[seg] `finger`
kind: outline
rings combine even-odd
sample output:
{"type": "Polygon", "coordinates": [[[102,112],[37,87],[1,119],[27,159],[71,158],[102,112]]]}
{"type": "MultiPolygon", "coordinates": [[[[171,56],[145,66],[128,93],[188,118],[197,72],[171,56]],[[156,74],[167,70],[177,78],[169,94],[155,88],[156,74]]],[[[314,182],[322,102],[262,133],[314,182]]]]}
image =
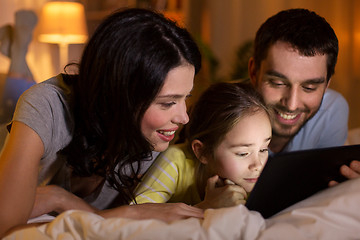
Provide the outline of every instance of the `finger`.
{"type": "Polygon", "coordinates": [[[358,174],[359,177],[360,174],[360,161],[356,160],[353,160],[350,164],[350,168],[358,174]]]}
{"type": "Polygon", "coordinates": [[[242,195],[244,199],[245,198],[247,197],[247,193],[244,188],[238,185],[227,185],[228,191],[230,191],[238,193],[242,195]]]}
{"type": "Polygon", "coordinates": [[[225,179],[224,183],[227,185],[234,185],[236,184],[232,181],[228,179],[225,179]]]}
{"type": "Polygon", "coordinates": [[[225,179],[224,179],[220,177],[218,177],[218,179],[216,183],[216,186],[217,188],[222,187],[226,185],[224,182],[225,179]]]}
{"type": "MultiPolygon", "coordinates": [[[[184,203],[175,203],[177,209],[179,210],[177,214],[180,215],[187,217],[191,217],[202,218],[204,217],[204,210],[199,208],[188,205],[184,203]]],[[[172,204],[170,203],[164,203],[167,204],[172,204]]]]}
{"type": "Polygon", "coordinates": [[[338,184],[338,182],[333,180],[331,180],[328,185],[330,187],[332,187],[338,184]]]}
{"type": "Polygon", "coordinates": [[[201,218],[205,217],[204,216],[204,210],[199,208],[188,205],[186,205],[187,209],[191,215],[191,216],[201,218]]]}
{"type": "Polygon", "coordinates": [[[241,199],[237,201],[236,204],[237,205],[241,205],[239,204],[245,205],[246,204],[246,200],[245,199],[241,199]]]}
{"type": "Polygon", "coordinates": [[[206,188],[210,190],[215,189],[216,187],[216,185],[219,179],[219,176],[217,175],[214,176],[209,178],[208,177],[207,184],[206,188]]]}
{"type": "Polygon", "coordinates": [[[360,175],[352,169],[349,167],[345,165],[342,165],[340,168],[340,173],[347,178],[350,179],[358,178],[360,175]]]}

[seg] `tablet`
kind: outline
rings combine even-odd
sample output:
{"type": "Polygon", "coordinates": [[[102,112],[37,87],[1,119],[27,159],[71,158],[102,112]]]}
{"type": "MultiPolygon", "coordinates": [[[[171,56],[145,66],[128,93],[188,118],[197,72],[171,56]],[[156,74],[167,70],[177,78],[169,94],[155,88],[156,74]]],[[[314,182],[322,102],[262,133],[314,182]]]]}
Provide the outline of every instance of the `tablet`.
{"type": "Polygon", "coordinates": [[[269,158],[258,180],[248,198],[245,206],[250,210],[254,210],[260,212],[263,217],[267,218],[292,205],[328,187],[329,180],[334,180],[340,182],[347,180],[339,171],[340,166],[344,164],[349,165],[352,160],[360,159],[360,145],[349,145],[347,146],[315,149],[281,153],[269,158]]]}

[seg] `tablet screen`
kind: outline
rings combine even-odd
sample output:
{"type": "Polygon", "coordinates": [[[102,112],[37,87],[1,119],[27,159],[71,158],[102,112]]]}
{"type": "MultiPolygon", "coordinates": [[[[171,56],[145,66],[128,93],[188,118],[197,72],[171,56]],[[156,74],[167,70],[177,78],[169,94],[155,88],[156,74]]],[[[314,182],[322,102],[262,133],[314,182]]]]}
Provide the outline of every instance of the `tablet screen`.
{"type": "Polygon", "coordinates": [[[249,210],[254,210],[260,212],[264,218],[268,218],[282,210],[312,195],[321,190],[327,188],[330,180],[341,182],[347,179],[341,175],[339,171],[340,166],[344,164],[348,165],[353,160],[360,160],[360,145],[345,146],[307,150],[283,153],[277,154],[269,158],[258,180],[248,198],[246,205],[249,210]]]}

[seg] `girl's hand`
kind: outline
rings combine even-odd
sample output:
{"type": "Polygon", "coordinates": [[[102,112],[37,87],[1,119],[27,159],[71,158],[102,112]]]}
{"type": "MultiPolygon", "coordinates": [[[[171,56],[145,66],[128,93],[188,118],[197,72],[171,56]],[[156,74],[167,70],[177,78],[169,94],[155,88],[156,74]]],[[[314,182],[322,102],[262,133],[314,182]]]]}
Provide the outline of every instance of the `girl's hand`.
{"type": "Polygon", "coordinates": [[[245,204],[247,195],[246,191],[241,187],[233,183],[229,180],[223,181],[216,175],[208,179],[206,188],[205,193],[205,200],[195,206],[203,209],[212,208],[218,208],[235,206],[241,204],[245,204]]]}
{"type": "Polygon", "coordinates": [[[37,187],[35,201],[30,218],[32,218],[54,211],[58,213],[62,213],[64,211],[72,209],[85,210],[83,211],[95,212],[96,209],[77,196],[56,185],[49,185],[45,186],[37,187]]]}

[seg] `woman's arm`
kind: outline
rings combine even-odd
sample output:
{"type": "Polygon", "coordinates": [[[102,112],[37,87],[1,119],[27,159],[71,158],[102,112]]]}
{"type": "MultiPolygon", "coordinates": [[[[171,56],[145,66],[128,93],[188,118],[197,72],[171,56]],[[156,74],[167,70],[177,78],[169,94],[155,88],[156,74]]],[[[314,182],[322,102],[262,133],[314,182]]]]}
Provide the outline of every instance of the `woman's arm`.
{"type": "Polygon", "coordinates": [[[61,213],[65,211],[74,209],[86,211],[91,212],[95,212],[99,210],[89,204],[79,197],[72,193],[56,185],[47,185],[43,186],[37,187],[35,201],[30,218],[38,217],[38,216],[54,211],[58,213],[61,213]]]}
{"type": "Polygon", "coordinates": [[[100,211],[96,213],[106,218],[117,217],[121,217],[135,219],[156,219],[167,222],[171,222],[176,220],[183,219],[191,217],[202,218],[204,217],[203,210],[183,203],[143,203],[145,204],[129,205],[123,206],[112,209],[100,211]]]}
{"type": "Polygon", "coordinates": [[[60,213],[66,210],[75,209],[93,212],[98,211],[82,199],[58,186],[51,185],[49,186],[37,187],[39,166],[40,160],[44,152],[44,147],[40,138],[36,132],[26,125],[20,122],[15,121],[12,125],[11,132],[0,156],[0,237],[11,228],[28,223],[28,219],[37,216],[54,211],[60,213]]]}
{"type": "Polygon", "coordinates": [[[13,227],[26,223],[31,213],[35,198],[37,183],[39,163],[44,151],[44,146],[39,136],[29,127],[22,123],[14,121],[12,125],[11,133],[10,133],[0,156],[0,236],[3,236],[6,231],[13,227]]]}

